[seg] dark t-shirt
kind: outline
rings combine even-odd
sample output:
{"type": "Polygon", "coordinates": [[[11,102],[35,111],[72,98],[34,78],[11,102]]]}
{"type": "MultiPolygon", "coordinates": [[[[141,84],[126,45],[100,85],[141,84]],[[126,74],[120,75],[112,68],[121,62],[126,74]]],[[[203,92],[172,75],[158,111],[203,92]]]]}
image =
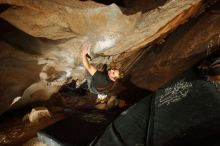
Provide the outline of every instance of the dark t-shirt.
{"type": "Polygon", "coordinates": [[[104,72],[96,71],[94,75],[92,77],[92,85],[97,91],[101,93],[105,93],[107,94],[112,89],[113,85],[114,82],[109,79],[107,72],[104,72]]]}

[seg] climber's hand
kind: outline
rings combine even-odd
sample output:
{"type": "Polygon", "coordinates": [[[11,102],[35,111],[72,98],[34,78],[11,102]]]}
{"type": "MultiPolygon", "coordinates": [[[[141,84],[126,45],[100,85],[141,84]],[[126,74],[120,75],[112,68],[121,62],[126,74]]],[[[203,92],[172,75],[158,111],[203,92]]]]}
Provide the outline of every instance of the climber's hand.
{"type": "Polygon", "coordinates": [[[88,43],[84,43],[82,46],[82,50],[81,54],[82,56],[86,56],[86,53],[87,55],[91,46],[90,43],[86,42],[88,43]]]}

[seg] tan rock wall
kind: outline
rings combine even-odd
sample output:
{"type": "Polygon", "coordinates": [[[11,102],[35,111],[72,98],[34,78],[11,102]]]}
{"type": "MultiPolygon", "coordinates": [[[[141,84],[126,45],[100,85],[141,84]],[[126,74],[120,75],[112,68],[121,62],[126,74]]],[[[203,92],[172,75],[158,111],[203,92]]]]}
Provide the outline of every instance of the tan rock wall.
{"type": "MultiPolygon", "coordinates": [[[[82,44],[88,41],[92,44],[92,48],[89,52],[93,59],[92,64],[97,65],[106,63],[109,64],[113,61],[116,61],[121,69],[125,70],[130,67],[126,63],[130,64],[138,55],[141,49],[154,43],[158,39],[162,38],[172,31],[178,26],[186,21],[189,17],[198,13],[202,5],[202,0],[171,0],[160,7],[144,13],[139,12],[131,13],[126,15],[118,6],[114,4],[107,6],[90,1],[84,2],[73,0],[38,0],[34,1],[28,0],[0,0],[0,4],[5,3],[14,5],[0,14],[0,17],[24,32],[36,38],[40,45],[36,47],[39,54],[33,57],[29,54],[22,54],[24,57],[19,58],[20,50],[15,50],[15,56],[13,61],[3,59],[7,65],[10,62],[16,62],[17,64],[11,67],[5,66],[4,70],[11,70],[2,74],[5,82],[1,87],[1,90],[7,89],[8,91],[2,95],[2,100],[6,100],[5,104],[1,111],[6,110],[10,104],[14,103],[12,107],[16,108],[38,100],[46,100],[54,93],[58,91],[61,85],[72,80],[77,80],[82,81],[84,78],[85,70],[82,66],[80,55],[82,44]],[[15,68],[21,75],[17,78],[13,72],[15,68]],[[35,61],[22,61],[27,58],[35,61]],[[11,88],[10,83],[11,82],[16,86],[11,88]],[[14,93],[12,95],[6,95],[10,91],[14,93]],[[9,96],[12,98],[11,100],[5,99],[9,96]]],[[[11,43],[11,38],[16,38],[16,36],[10,35],[4,39],[11,43]]],[[[29,42],[27,37],[23,43],[29,42]]],[[[2,56],[6,57],[3,51],[2,56]]]]}
{"type": "Polygon", "coordinates": [[[151,90],[155,90],[168,81],[173,78],[177,75],[188,69],[196,64],[202,59],[206,57],[215,51],[220,49],[220,14],[209,14],[207,13],[191,21],[180,28],[170,35],[163,45],[158,46],[153,48],[149,53],[144,55],[143,59],[136,67],[132,73],[132,82],[136,85],[143,88],[151,90]]]}
{"type": "Polygon", "coordinates": [[[15,98],[21,96],[28,86],[39,80],[39,73],[42,67],[42,66],[37,65],[37,60],[34,60],[30,55],[18,50],[14,48],[8,44],[2,41],[0,41],[0,63],[1,61],[0,70],[0,102],[0,114],[4,111],[9,108],[14,99],[15,98]]]}

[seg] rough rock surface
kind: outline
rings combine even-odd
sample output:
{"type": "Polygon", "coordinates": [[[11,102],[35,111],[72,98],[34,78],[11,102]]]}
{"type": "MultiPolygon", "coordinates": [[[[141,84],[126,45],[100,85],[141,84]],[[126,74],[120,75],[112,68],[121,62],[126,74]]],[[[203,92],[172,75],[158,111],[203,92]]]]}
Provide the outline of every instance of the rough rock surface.
{"type": "MultiPolygon", "coordinates": [[[[93,59],[92,63],[96,65],[105,64],[109,64],[115,61],[122,70],[127,70],[135,57],[140,54],[140,49],[152,44],[158,39],[165,37],[166,34],[172,31],[179,25],[183,23],[190,17],[198,13],[202,5],[202,0],[187,0],[183,1],[177,0],[170,0],[162,6],[152,10],[143,13],[139,12],[127,15],[123,13],[127,9],[121,9],[115,4],[107,6],[90,1],[85,2],[74,0],[55,0],[51,1],[47,0],[38,0],[34,1],[28,0],[0,0],[0,4],[8,4],[13,5],[6,10],[0,13],[0,17],[7,21],[27,34],[32,35],[19,42],[23,49],[28,42],[32,42],[31,36],[39,38],[33,38],[35,45],[28,45],[38,53],[32,56],[37,62],[36,66],[41,66],[41,69],[36,72],[36,77],[34,81],[22,78],[23,82],[27,82],[32,81],[32,84],[28,84],[25,89],[13,89],[8,86],[4,87],[13,92],[18,90],[20,94],[10,97],[13,99],[8,101],[10,106],[13,102],[13,109],[38,100],[46,100],[54,93],[58,91],[63,84],[72,80],[78,80],[80,83],[84,78],[85,70],[82,66],[80,55],[81,46],[84,42],[88,41],[93,44],[90,53],[93,59]]],[[[6,37],[4,32],[1,37],[7,42],[17,45],[19,38],[14,37],[9,33],[6,37]]],[[[2,112],[8,109],[7,105],[6,107],[2,108],[2,112]]]]}
{"type": "Polygon", "coordinates": [[[41,121],[39,120],[51,118],[52,116],[48,109],[45,107],[35,107],[37,108],[33,108],[30,113],[26,114],[23,118],[23,122],[24,121],[28,120],[29,122],[33,124],[33,123],[37,123],[41,121]]]}
{"type": "Polygon", "coordinates": [[[15,103],[16,103],[16,96],[18,101],[19,97],[21,97],[24,91],[31,85],[39,80],[39,74],[41,70],[42,66],[37,65],[37,60],[34,60],[30,55],[23,52],[19,50],[14,48],[8,44],[2,41],[0,41],[0,58],[1,62],[0,69],[0,81],[1,79],[0,86],[0,92],[1,90],[0,99],[0,113],[1,113],[6,110],[10,107],[15,103]]]}
{"type": "Polygon", "coordinates": [[[43,143],[36,137],[34,138],[33,138],[28,141],[21,146],[47,146],[47,145],[43,143]]]}
{"type": "MultiPolygon", "coordinates": [[[[99,5],[94,8],[93,3],[83,2],[84,6],[78,1],[65,1],[65,4],[60,0],[56,0],[52,2],[47,0],[29,1],[1,0],[0,3],[9,3],[17,6],[10,8],[2,13],[0,16],[23,31],[37,37],[42,37],[54,40],[67,38],[78,39],[78,43],[82,44],[86,40],[92,42],[93,46],[92,53],[103,53],[106,55],[114,55],[119,54],[125,51],[130,51],[134,49],[140,48],[151,42],[162,34],[170,31],[185,21],[188,17],[193,15],[197,12],[201,5],[201,0],[188,0],[184,1],[172,0],[158,8],[142,14],[140,12],[129,16],[123,14],[119,7],[114,4],[107,6],[99,5]],[[175,22],[170,23],[174,18],[175,22]]],[[[76,46],[77,49],[80,46],[76,46]]]]}
{"type": "Polygon", "coordinates": [[[173,78],[177,75],[188,69],[215,51],[220,49],[220,13],[212,13],[211,11],[208,13],[204,13],[197,18],[185,24],[179,28],[167,38],[164,44],[157,46],[153,48],[149,52],[145,54],[141,62],[137,64],[132,73],[131,81],[136,85],[143,88],[151,90],[155,90],[168,81],[173,78]]]}

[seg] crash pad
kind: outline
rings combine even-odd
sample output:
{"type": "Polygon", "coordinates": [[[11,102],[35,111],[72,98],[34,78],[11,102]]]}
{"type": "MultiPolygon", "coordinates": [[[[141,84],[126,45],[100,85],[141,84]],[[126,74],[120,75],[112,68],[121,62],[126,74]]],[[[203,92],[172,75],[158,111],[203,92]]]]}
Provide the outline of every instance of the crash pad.
{"type": "Polygon", "coordinates": [[[94,142],[89,145],[92,146],[103,146],[101,145],[110,146],[114,145],[117,146],[187,146],[194,145],[205,146],[216,146],[220,145],[220,141],[219,137],[220,133],[220,86],[217,82],[210,80],[203,76],[201,76],[193,70],[185,72],[169,82],[159,89],[153,94],[145,98],[133,106],[132,106],[125,111],[108,126],[103,134],[94,142]]]}
{"type": "Polygon", "coordinates": [[[45,128],[41,130],[37,133],[38,137],[43,143],[48,145],[49,146],[84,146],[89,144],[96,137],[101,134],[101,133],[110,122],[118,113],[114,111],[105,112],[96,110],[88,111],[79,111],[75,109],[72,109],[68,108],[70,109],[65,109],[66,115],[67,113],[67,118],[45,128]]]}
{"type": "Polygon", "coordinates": [[[175,146],[204,145],[213,145],[220,144],[219,136],[220,134],[220,84],[214,81],[199,77],[199,75],[194,72],[190,71],[185,73],[181,76],[175,79],[162,88],[157,91],[154,99],[153,110],[151,114],[151,118],[150,122],[152,125],[149,130],[149,132],[147,144],[153,146],[159,146],[168,145],[175,146]]]}

